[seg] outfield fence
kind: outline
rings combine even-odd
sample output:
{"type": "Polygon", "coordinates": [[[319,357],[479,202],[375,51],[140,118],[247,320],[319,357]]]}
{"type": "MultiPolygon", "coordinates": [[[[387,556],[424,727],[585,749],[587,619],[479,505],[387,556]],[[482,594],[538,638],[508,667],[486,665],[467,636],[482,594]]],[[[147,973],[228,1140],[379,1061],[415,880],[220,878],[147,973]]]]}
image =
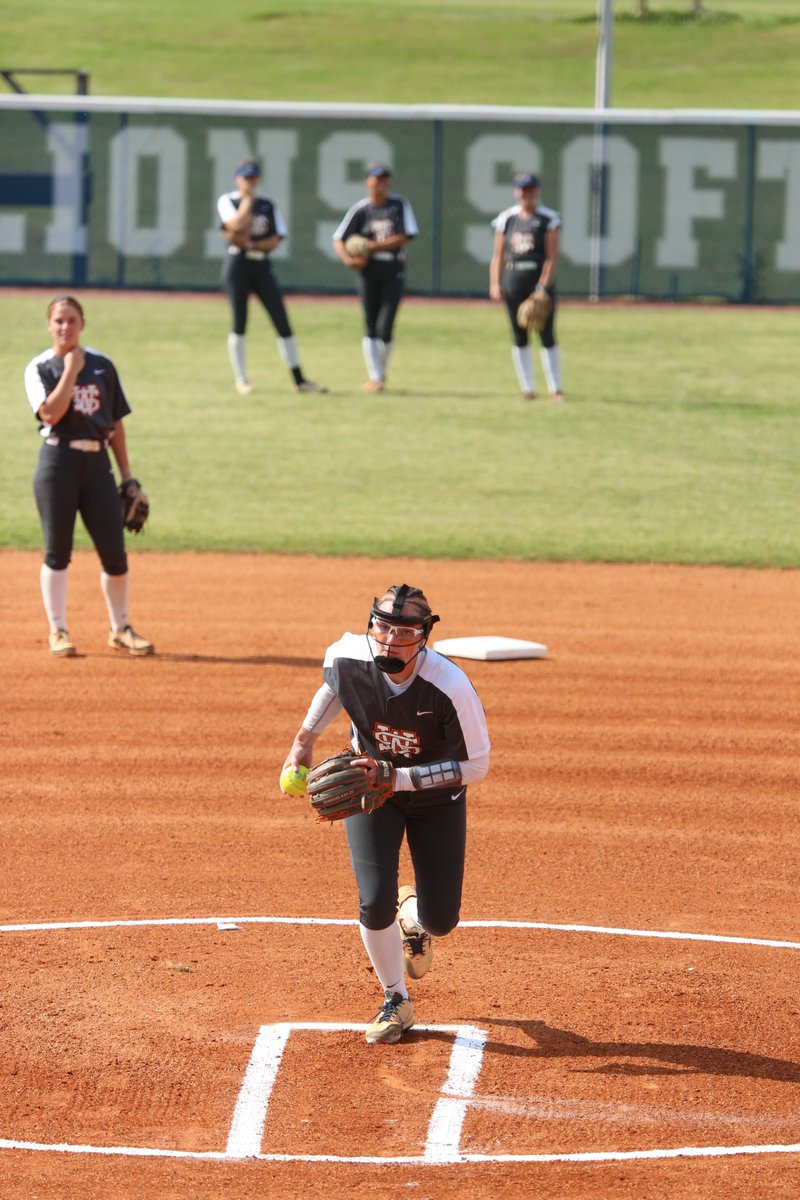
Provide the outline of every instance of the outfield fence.
{"type": "Polygon", "coordinates": [[[257,157],[263,168],[263,191],[279,203],[290,234],[273,255],[281,282],[289,290],[332,292],[352,290],[352,280],[332,253],[331,234],[345,210],[364,193],[364,164],[379,159],[393,166],[395,188],[411,200],[421,229],[408,263],[408,288],[423,295],[486,295],[494,216],[513,202],[512,178],[521,168],[542,175],[542,202],[560,211],[564,223],[558,287],[564,296],[627,296],[673,300],[706,298],[749,303],[800,303],[800,112],[689,111],[225,102],[107,97],[14,95],[0,98],[0,284],[209,290],[218,288],[224,251],[216,214],[216,197],[233,186],[234,167],[244,158],[257,157]]]}

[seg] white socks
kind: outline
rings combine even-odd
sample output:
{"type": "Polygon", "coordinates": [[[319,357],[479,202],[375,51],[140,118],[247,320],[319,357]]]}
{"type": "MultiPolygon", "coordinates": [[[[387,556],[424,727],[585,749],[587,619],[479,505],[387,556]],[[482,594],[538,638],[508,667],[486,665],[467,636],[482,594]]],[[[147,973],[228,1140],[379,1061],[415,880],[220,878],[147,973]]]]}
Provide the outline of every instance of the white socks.
{"type": "MultiPolygon", "coordinates": [[[[51,632],[67,628],[68,568],[56,571],[43,563],[40,572],[40,583],[43,602],[51,632]]],[[[129,572],[123,575],[111,576],[103,571],[100,576],[101,589],[107,606],[110,629],[115,630],[124,629],[129,623],[128,613],[130,584],[129,572]]]]}
{"type": "MultiPolygon", "coordinates": [[[[535,383],[532,351],[530,345],[523,347],[512,346],[512,359],[521,392],[526,393],[535,393],[535,383]]],[[[548,391],[551,396],[561,392],[561,368],[559,346],[554,346],[550,348],[540,347],[540,356],[548,391]]]]}
{"type": "Polygon", "coordinates": [[[535,393],[535,387],[533,361],[530,345],[522,347],[513,345],[511,353],[521,393],[535,393]]]}
{"type": "Polygon", "coordinates": [[[362,341],[362,350],[368,374],[369,380],[377,382],[383,380],[385,375],[385,359],[388,355],[385,344],[381,340],[364,337],[362,341]]]}
{"type": "Polygon", "coordinates": [[[108,611],[110,628],[115,631],[124,629],[129,623],[128,612],[130,584],[130,578],[129,574],[111,576],[103,571],[100,576],[101,587],[108,611]]]}
{"type": "Polygon", "coordinates": [[[229,357],[236,382],[246,382],[247,378],[246,369],[246,337],[232,332],[228,334],[227,344],[229,357]]]}
{"type": "Polygon", "coordinates": [[[409,995],[405,982],[402,934],[396,921],[384,930],[371,930],[359,923],[362,940],[372,965],[385,992],[401,994],[405,999],[409,995]]]}
{"type": "Polygon", "coordinates": [[[541,360],[550,395],[554,395],[561,392],[561,370],[559,349],[557,345],[550,348],[541,347],[540,352],[541,360]]]}
{"type": "Polygon", "coordinates": [[[290,369],[294,369],[300,367],[300,358],[295,339],[292,335],[291,337],[285,338],[278,338],[277,343],[280,356],[285,366],[290,369]]]}
{"type": "Polygon", "coordinates": [[[40,583],[42,598],[51,633],[60,629],[67,630],[67,625],[68,569],[55,570],[43,563],[40,572],[40,583]]]}

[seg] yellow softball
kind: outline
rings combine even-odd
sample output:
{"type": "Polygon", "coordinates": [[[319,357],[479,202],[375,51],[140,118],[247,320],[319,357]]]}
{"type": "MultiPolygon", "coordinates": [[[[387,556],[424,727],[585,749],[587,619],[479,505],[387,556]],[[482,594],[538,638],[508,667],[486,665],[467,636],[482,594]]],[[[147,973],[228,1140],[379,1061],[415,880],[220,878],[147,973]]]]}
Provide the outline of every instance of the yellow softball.
{"type": "Polygon", "coordinates": [[[305,794],[307,789],[307,784],[308,768],[302,765],[296,768],[288,764],[283,770],[280,777],[280,786],[282,791],[287,794],[294,796],[301,796],[305,794]]]}

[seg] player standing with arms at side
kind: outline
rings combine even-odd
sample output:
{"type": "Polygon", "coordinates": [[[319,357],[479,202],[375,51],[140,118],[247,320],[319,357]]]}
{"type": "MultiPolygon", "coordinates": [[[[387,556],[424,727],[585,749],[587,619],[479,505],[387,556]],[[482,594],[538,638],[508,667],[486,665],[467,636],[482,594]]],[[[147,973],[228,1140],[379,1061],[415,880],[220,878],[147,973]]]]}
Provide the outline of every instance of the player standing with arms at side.
{"type": "Polygon", "coordinates": [[[288,234],[281,212],[273,201],[257,193],[261,172],[256,162],[249,160],[236,167],[235,189],[219,197],[217,205],[223,235],[228,247],[223,270],[223,284],[230,302],[232,317],[232,329],[228,336],[228,349],[237,392],[244,395],[252,393],[246,370],[246,332],[249,296],[252,292],[259,299],[277,332],[279,354],[292,375],[295,391],[307,393],[324,393],[328,390],[306,379],[301,368],[299,353],[278,282],[272,270],[269,255],[288,234]]]}
{"type": "Polygon", "coordinates": [[[346,633],[325,652],[322,682],[295,737],[285,765],[311,767],[315,741],[342,709],[351,721],[351,744],[373,783],[378,779],[377,759],[391,766],[393,793],[381,808],[347,817],[344,826],[359,897],[360,932],[366,951],[384,991],[384,1002],[365,1032],[367,1043],[395,1043],[414,1023],[413,1007],[403,973],[417,980],[429,970],[432,958],[432,936],[445,936],[458,925],[465,857],[467,785],[481,780],[488,770],[490,745],[484,712],[473,685],[457,665],[425,646],[436,620],[422,591],[404,584],[391,586],[373,602],[365,634],[346,633]],[[406,836],[416,883],[398,888],[399,854],[406,836]]]}
{"type": "Polygon", "coordinates": [[[555,313],[557,301],[555,279],[560,246],[561,217],[556,211],[540,204],[540,179],[532,174],[519,174],[514,181],[515,204],[499,214],[491,223],[495,231],[493,253],[490,265],[490,299],[505,301],[511,322],[513,343],[512,357],[523,400],[531,400],[536,398],[534,370],[528,330],[517,325],[517,308],[538,286],[546,290],[552,305],[548,320],[540,334],[542,364],[550,398],[560,404],[565,398],[562,390],[560,354],[555,335],[555,313]]]}
{"type": "Polygon", "coordinates": [[[34,477],[34,491],[45,542],[45,557],[40,573],[41,593],[50,627],[49,646],[53,656],[72,657],[76,651],[67,630],[68,567],[71,559],[76,516],[79,511],[102,563],[101,586],[110,621],[109,646],[140,656],[154,653],[154,645],[135,632],[128,621],[129,577],[120,499],[106,447],[110,445],[124,482],[132,480],[123,419],[131,411],[112,361],[97,351],[79,344],[85,324],[82,306],[73,296],[58,296],[48,306],[48,328],[54,345],[30,361],[24,375],[27,397],[38,420],[43,441],[34,477]]]}
{"type": "Polygon", "coordinates": [[[358,271],[358,289],[364,314],[365,334],[362,340],[362,349],[368,375],[364,391],[379,392],[385,388],[387,366],[393,347],[393,328],[405,286],[405,246],[418,232],[417,222],[410,204],[404,197],[390,192],[391,170],[382,163],[368,166],[366,177],[367,196],[351,207],[334,233],[333,243],[336,254],[345,265],[358,271]],[[354,235],[362,235],[369,243],[365,253],[350,254],[345,243],[354,235]]]}

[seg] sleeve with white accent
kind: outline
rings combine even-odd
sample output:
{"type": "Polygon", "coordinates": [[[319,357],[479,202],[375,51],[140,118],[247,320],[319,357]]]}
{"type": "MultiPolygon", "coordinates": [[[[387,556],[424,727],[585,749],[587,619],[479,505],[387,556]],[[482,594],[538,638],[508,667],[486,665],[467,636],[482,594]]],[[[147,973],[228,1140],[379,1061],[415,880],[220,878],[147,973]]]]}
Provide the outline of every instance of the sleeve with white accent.
{"type": "Polygon", "coordinates": [[[232,200],[230,193],[225,193],[219,197],[217,204],[217,209],[221,222],[225,225],[236,216],[237,209],[232,200]]]}
{"type": "Polygon", "coordinates": [[[404,232],[407,237],[412,238],[418,236],[419,230],[414,212],[408,200],[403,197],[403,214],[404,232]]]}
{"type": "Polygon", "coordinates": [[[343,710],[342,703],[327,683],[323,683],[313,697],[307,713],[302,723],[304,728],[318,734],[323,732],[343,710]]]}

